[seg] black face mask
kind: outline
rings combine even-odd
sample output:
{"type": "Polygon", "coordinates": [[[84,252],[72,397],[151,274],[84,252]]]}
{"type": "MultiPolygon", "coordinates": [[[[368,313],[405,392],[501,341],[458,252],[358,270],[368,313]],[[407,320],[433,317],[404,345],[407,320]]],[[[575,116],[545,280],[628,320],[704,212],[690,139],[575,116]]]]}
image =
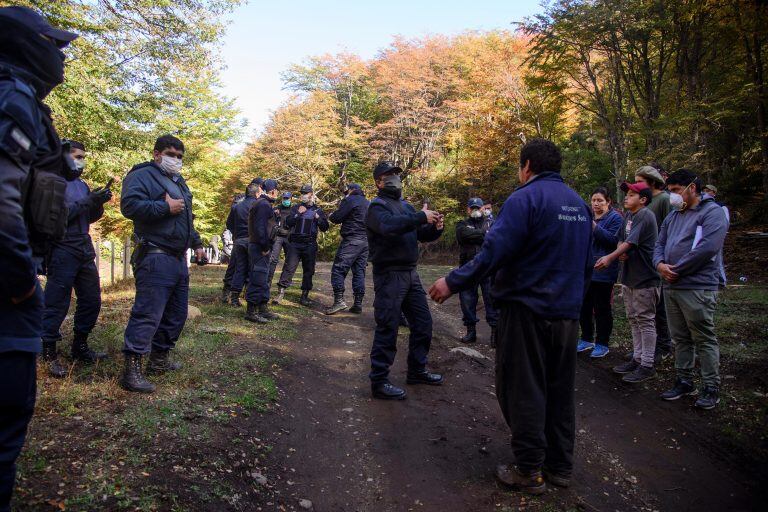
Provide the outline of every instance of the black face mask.
{"type": "Polygon", "coordinates": [[[65,55],[54,43],[44,38],[33,30],[15,20],[1,16],[3,29],[0,33],[0,61],[8,64],[22,71],[23,77],[29,80],[36,90],[39,99],[43,99],[58,85],[64,82],[64,65],[65,55]]]}

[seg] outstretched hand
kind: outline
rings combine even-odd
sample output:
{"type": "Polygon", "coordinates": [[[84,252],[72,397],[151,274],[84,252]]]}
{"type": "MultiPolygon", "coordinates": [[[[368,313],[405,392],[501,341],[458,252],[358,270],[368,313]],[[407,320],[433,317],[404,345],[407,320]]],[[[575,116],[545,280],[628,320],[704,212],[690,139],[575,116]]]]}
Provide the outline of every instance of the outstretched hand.
{"type": "Polygon", "coordinates": [[[444,302],[453,295],[453,294],[447,284],[446,278],[443,277],[435,281],[428,291],[429,295],[435,302],[441,304],[444,302]]]}

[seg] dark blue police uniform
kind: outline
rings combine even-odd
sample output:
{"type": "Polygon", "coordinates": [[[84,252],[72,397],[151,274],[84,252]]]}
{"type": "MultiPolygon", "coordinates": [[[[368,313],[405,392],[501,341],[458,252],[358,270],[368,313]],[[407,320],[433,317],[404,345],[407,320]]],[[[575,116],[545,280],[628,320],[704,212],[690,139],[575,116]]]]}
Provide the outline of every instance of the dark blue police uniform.
{"type": "Polygon", "coordinates": [[[290,248],[290,243],[288,239],[291,230],[286,226],[286,221],[292,210],[292,206],[285,206],[281,204],[277,207],[278,225],[270,259],[270,266],[268,278],[268,283],[271,286],[276,268],[279,261],[281,252],[282,252],[286,261],[290,248]]]}
{"type": "Polygon", "coordinates": [[[94,199],[86,183],[78,178],[67,183],[66,202],[69,211],[67,232],[64,238],[54,244],[47,263],[47,280],[45,290],[45,309],[43,315],[43,343],[55,345],[62,338],[60,327],[69,309],[71,294],[74,287],[77,301],[74,318],[74,333],[76,338],[86,339],[97,322],[101,304],[99,273],[95,264],[95,252],[89,232],[90,224],[97,221],[104,213],[103,203],[94,199]]]}
{"type": "Polygon", "coordinates": [[[303,203],[292,206],[291,213],[286,219],[286,225],[291,231],[289,238],[290,245],[288,254],[277,286],[284,289],[290,286],[299,263],[301,261],[303,274],[301,289],[305,292],[312,290],[318,246],[317,237],[319,231],[327,231],[329,227],[328,219],[322,209],[314,204],[310,205],[303,203]],[[303,205],[307,210],[303,213],[299,213],[299,209],[303,205]],[[317,213],[318,218],[314,218],[317,213]]]}
{"type": "Polygon", "coordinates": [[[134,235],[140,245],[146,245],[145,255],[135,266],[136,297],[124,336],[124,353],[145,354],[151,351],[166,352],[175,346],[184,325],[187,315],[189,284],[188,268],[185,253],[188,248],[202,248],[201,238],[193,226],[192,195],[183,178],[178,175],[170,176],[152,161],[135,166],[123,181],[120,212],[134,223],[134,235]],[[184,199],[185,208],[179,215],[171,215],[169,206],[165,199],[167,193],[172,199],[184,199]]]}
{"type": "Polygon", "coordinates": [[[345,288],[345,280],[348,273],[352,269],[352,286],[355,297],[361,297],[365,295],[365,272],[369,254],[367,232],[365,221],[370,202],[366,199],[362,190],[358,187],[350,188],[350,194],[342,200],[337,210],[329,216],[329,220],[336,224],[341,224],[341,234],[342,240],[337,250],[331,271],[331,282],[334,293],[343,295],[345,288]]]}
{"type": "MultiPolygon", "coordinates": [[[[470,217],[457,223],[456,230],[456,235],[460,250],[460,265],[464,265],[476,255],[482,245],[485,235],[491,227],[493,222],[486,218],[474,219],[470,217]]],[[[473,286],[459,293],[463,324],[467,326],[473,326],[477,324],[478,320],[476,311],[479,297],[478,286],[473,286]]],[[[491,293],[491,276],[489,275],[480,281],[479,286],[482,293],[485,310],[486,320],[491,327],[497,327],[498,313],[493,304],[491,293]]]]}
{"type": "MultiPolygon", "coordinates": [[[[45,250],[45,246],[38,246],[35,222],[28,224],[25,219],[34,218],[33,210],[44,210],[52,204],[31,204],[30,197],[36,195],[38,183],[31,185],[31,178],[42,170],[61,177],[64,166],[61,142],[53,126],[49,110],[41,100],[63,80],[63,55],[59,48],[76,38],[76,34],[52,28],[36,11],[22,7],[5,7],[0,9],[3,37],[0,47],[0,213],[0,357],[0,477],[0,512],[9,511],[15,478],[15,463],[24,443],[28,424],[33,414],[36,395],[36,356],[41,350],[43,295],[37,276],[43,251],[33,254],[32,246],[45,250]]],[[[63,226],[64,219],[49,218],[59,226],[63,226]]]]}
{"type": "Polygon", "coordinates": [[[391,197],[382,189],[376,198],[371,201],[366,221],[371,263],[373,267],[375,332],[371,352],[371,371],[369,376],[373,386],[388,382],[389,368],[393,364],[397,348],[397,336],[402,310],[410,325],[408,364],[409,374],[418,374],[425,371],[432,335],[432,320],[424,289],[416,269],[419,251],[417,242],[430,242],[438,239],[443,232],[426,223],[426,215],[398,197],[391,197]]]}
{"type": "Polygon", "coordinates": [[[277,225],[277,221],[272,199],[266,195],[262,195],[254,204],[249,213],[249,242],[248,251],[250,259],[249,282],[246,295],[246,299],[249,304],[261,305],[269,302],[270,292],[269,278],[270,260],[273,240],[271,231],[277,225]]]}
{"type": "Polygon", "coordinates": [[[248,226],[248,218],[250,210],[257,200],[254,196],[247,196],[243,201],[234,206],[231,210],[227,220],[227,226],[233,234],[234,242],[232,252],[232,264],[234,269],[230,286],[233,297],[238,296],[241,292],[248,277],[249,269],[249,260],[248,245],[249,241],[248,226]]]}

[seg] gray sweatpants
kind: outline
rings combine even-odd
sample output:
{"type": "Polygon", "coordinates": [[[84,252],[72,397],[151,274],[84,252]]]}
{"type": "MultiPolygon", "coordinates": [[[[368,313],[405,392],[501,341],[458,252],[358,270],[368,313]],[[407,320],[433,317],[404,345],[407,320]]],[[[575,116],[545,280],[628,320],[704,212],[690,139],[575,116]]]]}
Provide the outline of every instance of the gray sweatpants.
{"type": "Polygon", "coordinates": [[[660,287],[638,288],[631,288],[623,285],[622,287],[627,316],[631,328],[633,344],[633,354],[634,360],[647,367],[654,367],[654,362],[657,333],[655,325],[656,305],[659,299],[660,287]]]}

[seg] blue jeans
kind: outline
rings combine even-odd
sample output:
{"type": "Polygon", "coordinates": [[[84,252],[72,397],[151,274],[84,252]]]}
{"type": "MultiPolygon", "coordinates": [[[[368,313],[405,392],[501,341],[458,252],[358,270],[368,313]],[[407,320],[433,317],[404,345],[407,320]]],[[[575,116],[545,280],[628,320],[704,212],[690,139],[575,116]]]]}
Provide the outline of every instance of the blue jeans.
{"type": "Polygon", "coordinates": [[[248,245],[249,244],[237,241],[233,247],[231,261],[233,265],[233,273],[230,285],[231,292],[232,291],[240,293],[243,289],[249,274],[249,264],[248,245]]]}
{"type": "Polygon", "coordinates": [[[394,361],[397,349],[397,338],[402,310],[410,325],[408,364],[408,371],[416,373],[425,369],[432,336],[432,317],[427,303],[424,289],[416,270],[406,270],[404,271],[390,271],[373,275],[375,297],[373,305],[376,325],[371,353],[371,370],[369,377],[373,384],[388,382],[389,369],[394,361]]]}
{"type": "Polygon", "coordinates": [[[343,293],[345,290],[345,280],[350,268],[352,271],[352,288],[355,295],[365,295],[365,275],[368,256],[368,247],[367,240],[342,240],[337,250],[334,262],[331,271],[331,283],[334,292],[339,292],[343,293]]]}
{"type": "Polygon", "coordinates": [[[309,241],[291,241],[288,253],[283,268],[278,285],[282,288],[287,288],[291,285],[295,272],[298,267],[299,262],[301,262],[303,275],[301,289],[304,291],[310,291],[313,287],[313,276],[315,271],[316,257],[318,248],[316,240],[309,241]]]}
{"type": "Polygon", "coordinates": [[[48,265],[47,280],[45,291],[45,308],[43,314],[43,331],[42,338],[44,342],[54,343],[62,338],[60,328],[69,309],[73,287],[77,298],[74,320],[74,332],[86,335],[91,332],[97,321],[100,312],[101,300],[99,275],[94,260],[94,256],[87,252],[80,255],[76,255],[60,248],[54,248],[48,265]]]}
{"type": "Polygon", "coordinates": [[[185,259],[163,254],[147,254],[137,266],[135,271],[136,291],[135,300],[125,332],[123,351],[127,353],[145,354],[150,352],[150,347],[154,351],[166,351],[173,348],[180,335],[186,320],[189,289],[189,278],[188,269],[185,259]]]}

